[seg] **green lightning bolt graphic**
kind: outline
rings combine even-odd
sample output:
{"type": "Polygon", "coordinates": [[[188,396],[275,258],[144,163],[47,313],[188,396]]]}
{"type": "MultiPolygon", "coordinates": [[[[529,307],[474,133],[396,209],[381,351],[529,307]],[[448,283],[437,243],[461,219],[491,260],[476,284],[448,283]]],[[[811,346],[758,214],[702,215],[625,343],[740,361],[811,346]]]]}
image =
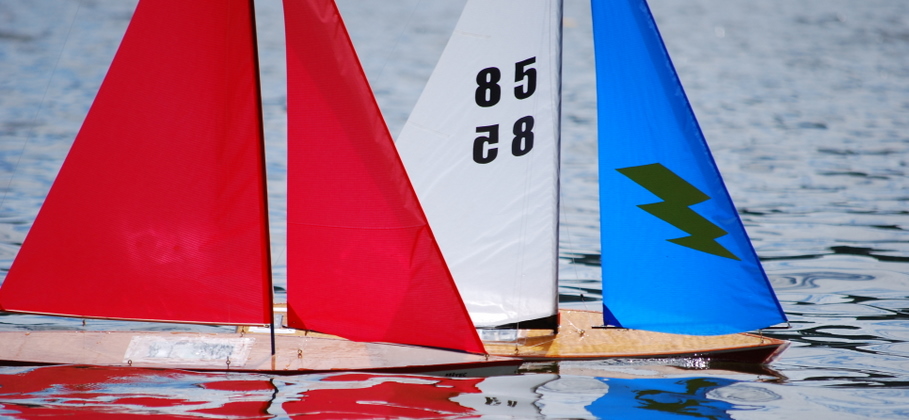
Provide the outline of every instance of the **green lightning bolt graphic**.
{"type": "Polygon", "coordinates": [[[616,169],[621,173],[665,201],[656,203],[640,205],[638,207],[678,228],[691,236],[667,240],[673,243],[707,253],[736,260],[741,259],[714,240],[728,233],[689,208],[689,206],[709,200],[708,196],[661,164],[660,163],[616,169]]]}

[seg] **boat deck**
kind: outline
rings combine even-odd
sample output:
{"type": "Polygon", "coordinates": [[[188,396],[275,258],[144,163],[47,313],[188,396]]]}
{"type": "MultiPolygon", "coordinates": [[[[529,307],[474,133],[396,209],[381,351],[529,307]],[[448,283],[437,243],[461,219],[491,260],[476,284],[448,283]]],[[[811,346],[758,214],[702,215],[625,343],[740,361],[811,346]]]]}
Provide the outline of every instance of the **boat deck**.
{"type": "MultiPolygon", "coordinates": [[[[517,358],[527,361],[573,360],[623,358],[697,358],[718,362],[751,363],[769,363],[788,347],[788,342],[755,334],[746,333],[714,336],[702,336],[671,334],[637,330],[602,327],[602,313],[594,311],[561,309],[559,313],[559,329],[557,334],[552,330],[498,330],[494,329],[478,330],[489,355],[517,358]]],[[[293,335],[344,340],[338,337],[322,333],[282,328],[278,335],[293,335]]],[[[242,331],[253,333],[267,333],[267,328],[241,327],[242,331]]],[[[279,315],[287,310],[283,305],[276,305],[275,312],[279,315]]]]}
{"type": "Polygon", "coordinates": [[[507,341],[484,341],[486,350],[492,355],[514,357],[535,361],[569,359],[638,358],[673,358],[684,357],[708,359],[712,361],[755,363],[769,363],[789,345],[785,341],[748,333],[714,336],[699,336],[672,334],[626,329],[602,327],[602,313],[582,310],[559,310],[560,324],[558,334],[554,334],[552,330],[518,330],[517,338],[507,341]]]}

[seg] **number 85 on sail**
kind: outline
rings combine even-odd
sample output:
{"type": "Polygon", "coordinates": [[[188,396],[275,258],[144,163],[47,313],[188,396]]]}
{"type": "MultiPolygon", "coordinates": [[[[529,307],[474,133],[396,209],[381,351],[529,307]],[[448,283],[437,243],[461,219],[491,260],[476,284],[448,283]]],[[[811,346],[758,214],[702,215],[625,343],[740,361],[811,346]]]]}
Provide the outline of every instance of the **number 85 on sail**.
{"type": "MultiPolygon", "coordinates": [[[[485,108],[493,107],[500,102],[502,91],[500,83],[502,77],[501,70],[497,67],[487,67],[477,73],[476,80],[475,101],[478,106],[485,108]]],[[[491,163],[498,156],[499,130],[499,124],[476,126],[476,133],[481,134],[473,142],[472,157],[475,162],[481,164],[491,163]]],[[[531,57],[515,63],[514,80],[516,84],[513,89],[514,97],[519,100],[530,98],[536,90],[537,70],[532,66],[536,61],[536,57],[531,57]]],[[[530,152],[534,143],[534,118],[531,114],[518,118],[514,123],[512,129],[513,138],[511,142],[511,152],[513,156],[520,157],[530,152]]]]}
{"type": "Polygon", "coordinates": [[[561,3],[557,1],[469,1],[456,28],[422,94],[395,144],[475,327],[491,327],[552,317],[557,313],[558,179],[559,158],[561,3]]]}

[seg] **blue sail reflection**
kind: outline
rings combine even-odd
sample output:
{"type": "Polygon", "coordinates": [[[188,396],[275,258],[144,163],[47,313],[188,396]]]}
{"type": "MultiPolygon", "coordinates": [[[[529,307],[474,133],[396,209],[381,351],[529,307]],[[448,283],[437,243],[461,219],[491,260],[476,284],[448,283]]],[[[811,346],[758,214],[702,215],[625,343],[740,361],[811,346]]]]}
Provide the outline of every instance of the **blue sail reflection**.
{"type": "Polygon", "coordinates": [[[736,409],[735,405],[725,401],[713,399],[708,395],[711,391],[740,382],[732,379],[698,377],[692,378],[628,379],[598,379],[609,386],[608,392],[585,408],[600,418],[637,418],[660,419],[676,419],[680,417],[687,417],[711,419],[732,419],[730,411],[736,409]]]}

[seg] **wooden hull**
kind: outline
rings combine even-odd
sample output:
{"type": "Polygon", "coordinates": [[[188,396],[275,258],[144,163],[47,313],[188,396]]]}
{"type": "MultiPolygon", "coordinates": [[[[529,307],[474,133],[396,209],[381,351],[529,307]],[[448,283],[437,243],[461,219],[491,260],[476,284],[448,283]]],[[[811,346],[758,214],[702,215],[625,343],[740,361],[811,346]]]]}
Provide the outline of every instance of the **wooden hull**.
{"type": "Polygon", "coordinates": [[[492,355],[514,357],[529,361],[599,359],[613,358],[695,358],[718,362],[749,363],[770,363],[790,344],[786,341],[746,333],[717,336],[694,336],[612,328],[598,328],[602,323],[602,314],[594,311],[560,310],[560,324],[558,335],[544,330],[518,330],[516,337],[506,337],[507,333],[494,330],[482,334],[487,352],[492,355]],[[498,341],[486,339],[499,334],[498,341]]]}
{"type": "Polygon", "coordinates": [[[0,364],[31,365],[75,364],[106,366],[181,369],[197,371],[229,371],[291,374],[302,373],[344,371],[357,371],[434,374],[448,376],[484,376],[516,373],[521,361],[516,359],[478,355],[442,350],[389,344],[365,343],[337,339],[296,335],[276,337],[276,354],[272,357],[269,335],[249,334],[129,331],[23,331],[19,332],[0,332],[0,364]]]}
{"type": "Polygon", "coordinates": [[[718,336],[690,336],[633,330],[596,328],[602,323],[602,314],[593,311],[561,310],[559,334],[544,330],[492,330],[493,340],[483,340],[490,357],[443,350],[390,344],[354,342],[322,334],[297,331],[276,335],[276,354],[272,357],[269,335],[246,330],[236,333],[152,332],[148,331],[37,331],[0,332],[0,365],[45,365],[64,364],[179,369],[199,371],[229,371],[289,374],[342,371],[359,371],[401,373],[419,373],[452,376],[490,376],[516,373],[519,365],[526,361],[584,360],[616,358],[690,358],[712,362],[769,363],[788,346],[789,342],[751,334],[738,334],[718,336]]]}

